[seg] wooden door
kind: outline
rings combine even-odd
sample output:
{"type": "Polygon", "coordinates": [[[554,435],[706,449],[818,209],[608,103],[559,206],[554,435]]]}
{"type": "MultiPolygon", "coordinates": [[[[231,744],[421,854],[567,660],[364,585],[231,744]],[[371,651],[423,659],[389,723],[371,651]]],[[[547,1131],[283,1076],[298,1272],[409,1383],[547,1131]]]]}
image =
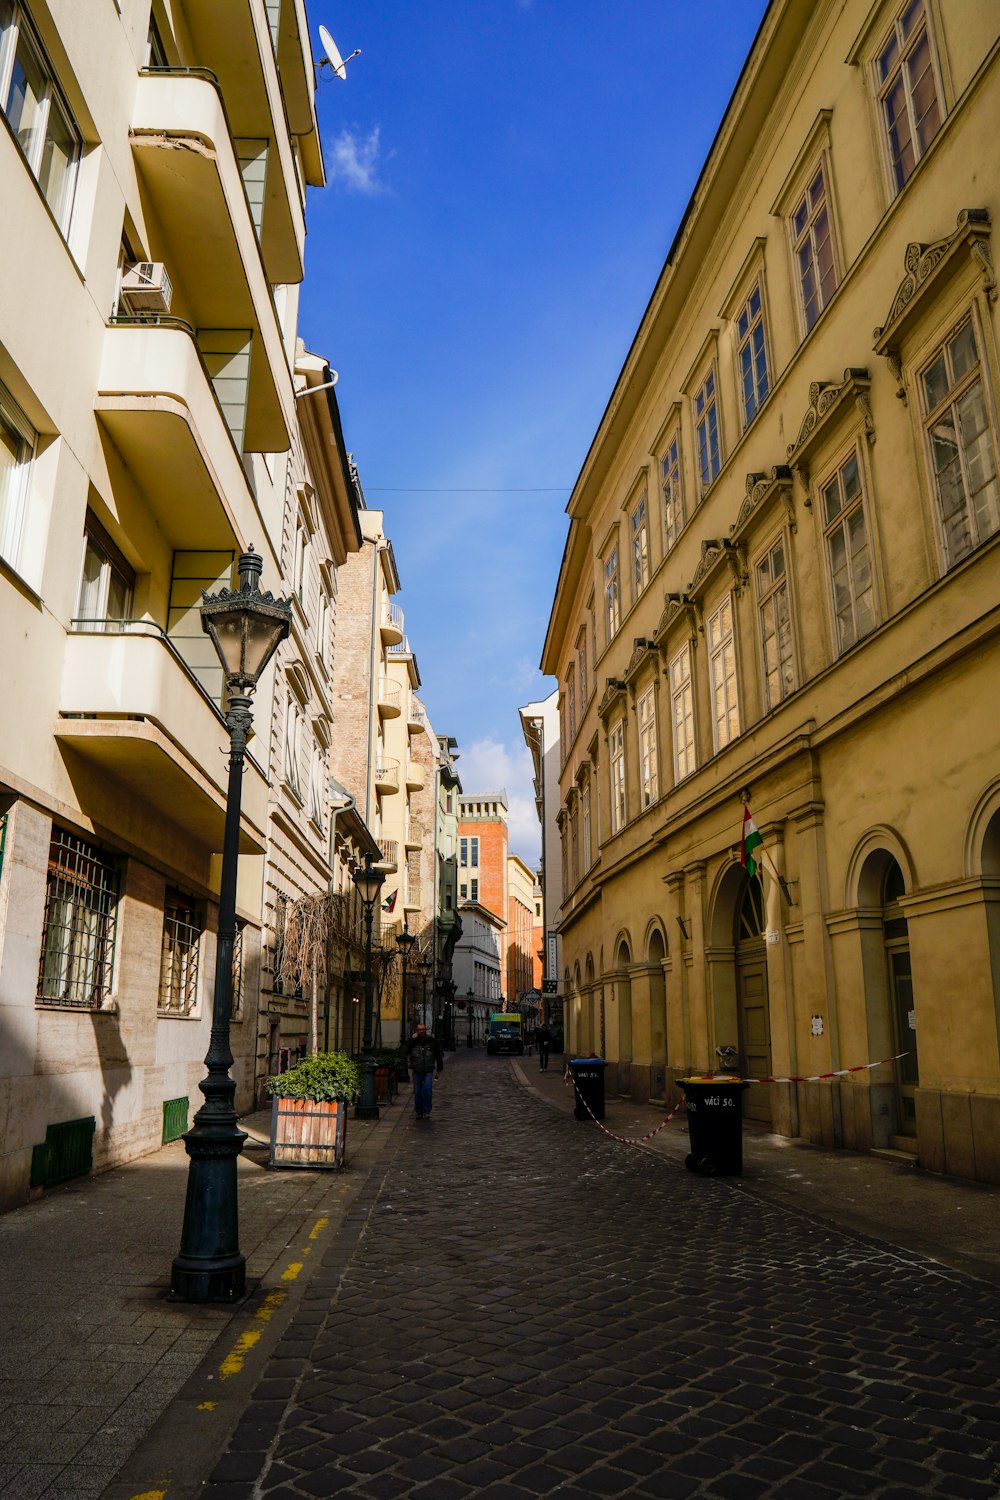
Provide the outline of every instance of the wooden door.
{"type": "MultiPolygon", "coordinates": [[[[744,1075],[753,1078],[769,1077],[772,1071],[766,961],[763,953],[738,952],[736,970],[741,1052],[744,1075]]],[[[744,1095],[744,1117],[766,1123],[771,1122],[770,1085],[751,1085],[744,1095]]]]}

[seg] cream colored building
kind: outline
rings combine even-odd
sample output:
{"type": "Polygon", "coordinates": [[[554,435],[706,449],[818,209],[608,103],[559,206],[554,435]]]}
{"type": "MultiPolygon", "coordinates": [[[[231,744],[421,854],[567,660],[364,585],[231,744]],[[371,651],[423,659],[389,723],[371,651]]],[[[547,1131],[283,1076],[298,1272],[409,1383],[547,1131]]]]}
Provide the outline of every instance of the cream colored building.
{"type": "Polygon", "coordinates": [[[998,309],[993,230],[1000,208],[1000,48],[997,6],[985,0],[774,0],[767,12],[569,501],[570,527],[542,663],[560,682],[562,722],[561,818],[566,883],[561,930],[570,1047],[607,1055],[612,1083],[638,1097],[674,1098],[673,1077],[715,1065],[730,1047],[746,1077],[779,1079],[750,1088],[746,1112],[782,1133],[829,1145],[914,1151],[924,1167],[1000,1182],[1000,720],[995,707],[1000,658],[1000,487],[998,483],[998,309]],[[763,879],[749,881],[739,858],[744,791],[765,845],[763,879]]]}
{"type": "MultiPolygon", "coordinates": [[[[313,99],[313,65],[303,0],[79,5],[71,0],[5,0],[0,7],[0,201],[11,226],[0,289],[0,633],[8,648],[4,714],[0,720],[0,1204],[21,1203],[35,1185],[133,1156],[180,1132],[197,1106],[210,1025],[219,866],[227,780],[221,674],[196,614],[201,589],[231,583],[235,558],[251,542],[264,559],[263,588],[277,586],[286,503],[285,460],[296,426],[292,369],[307,187],[324,181],[313,99]]],[[[234,1039],[238,1108],[252,1103],[263,859],[268,829],[267,753],[273,672],[257,690],[256,729],[244,776],[234,1039]]]]}
{"type": "MultiPolygon", "coordinates": [[[[266,1079],[319,1047],[334,1046],[341,1038],[336,1018],[343,966],[334,973],[330,954],[324,969],[314,966],[290,980],[282,968],[289,917],[296,901],[336,890],[351,810],[346,793],[330,786],[329,769],[333,729],[333,663],[338,644],[338,572],[361,545],[356,472],[347,453],[335,391],[336,378],[326,361],[306,351],[300,341],[295,366],[297,424],[286,473],[286,501],[281,542],[282,575],[274,591],[292,599],[292,631],[277,653],[271,722],[270,781],[263,910],[264,938],[256,1077],[257,1099],[266,1103],[266,1079]]],[[[380,853],[372,838],[355,827],[356,857],[368,848],[376,859],[380,853]]]]}
{"type": "MultiPolygon", "coordinates": [[[[362,545],[338,573],[339,623],[332,679],[332,738],[330,762],[334,776],[354,797],[365,824],[379,844],[386,869],[376,942],[389,953],[395,952],[395,935],[406,927],[423,944],[430,942],[434,898],[433,861],[436,787],[433,773],[435,740],[418,690],[420,677],[416,658],[405,633],[403,610],[395,598],[401,587],[391,543],[385,531],[383,512],[365,508],[359,486],[362,545]]],[[[393,1045],[399,1038],[401,1022],[401,971],[398,967],[386,975],[379,997],[379,1029],[384,1045],[393,1045]]],[[[345,1027],[362,981],[360,973],[345,994],[345,1027]]]]}

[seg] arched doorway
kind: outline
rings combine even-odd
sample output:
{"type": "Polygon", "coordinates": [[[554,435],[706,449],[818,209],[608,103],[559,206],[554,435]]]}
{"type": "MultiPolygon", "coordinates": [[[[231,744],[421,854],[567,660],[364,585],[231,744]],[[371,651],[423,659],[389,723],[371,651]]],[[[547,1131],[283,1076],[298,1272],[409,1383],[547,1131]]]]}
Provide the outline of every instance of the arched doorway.
{"type": "Polygon", "coordinates": [[[631,964],[631,953],[629,942],[623,938],[618,945],[616,956],[615,992],[618,1014],[618,1091],[627,1094],[630,1090],[631,1078],[632,1040],[631,987],[628,970],[631,964]]]}
{"type": "MultiPolygon", "coordinates": [[[[737,903],[734,933],[736,990],[740,1053],[744,1075],[753,1078],[770,1077],[772,1070],[765,932],[766,928],[763,886],[759,876],[745,879],[741,896],[737,903]]],[[[766,1084],[750,1085],[744,1096],[744,1116],[767,1124],[771,1122],[770,1086],[766,1084]]]]}
{"type": "Polygon", "coordinates": [[[648,943],[647,960],[649,971],[650,1036],[651,1042],[651,1069],[650,1090],[652,1097],[663,1098],[666,1086],[667,1048],[666,988],[663,963],[666,953],[663,936],[658,927],[651,932],[648,943]]]}
{"type": "Polygon", "coordinates": [[[896,1093],[898,1132],[911,1137],[916,1135],[916,1112],[915,1095],[919,1080],[911,968],[907,921],[899,902],[905,891],[905,880],[898,861],[887,855],[881,888],[882,927],[894,1054],[903,1053],[894,1066],[896,1093]]]}

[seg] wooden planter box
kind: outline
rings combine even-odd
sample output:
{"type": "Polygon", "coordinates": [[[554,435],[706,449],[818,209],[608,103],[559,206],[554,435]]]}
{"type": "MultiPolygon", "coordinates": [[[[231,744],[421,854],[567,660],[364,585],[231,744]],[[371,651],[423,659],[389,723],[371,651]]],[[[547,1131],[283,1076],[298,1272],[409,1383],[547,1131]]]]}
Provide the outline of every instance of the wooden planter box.
{"type": "Polygon", "coordinates": [[[270,1165],[281,1167],[308,1167],[326,1169],[341,1168],[345,1163],[347,1105],[339,1101],[314,1101],[273,1096],[270,1142],[270,1165]]]}
{"type": "Polygon", "coordinates": [[[397,1089],[395,1070],[387,1064],[377,1064],[375,1070],[375,1085],[377,1101],[380,1105],[392,1103],[397,1089]]]}

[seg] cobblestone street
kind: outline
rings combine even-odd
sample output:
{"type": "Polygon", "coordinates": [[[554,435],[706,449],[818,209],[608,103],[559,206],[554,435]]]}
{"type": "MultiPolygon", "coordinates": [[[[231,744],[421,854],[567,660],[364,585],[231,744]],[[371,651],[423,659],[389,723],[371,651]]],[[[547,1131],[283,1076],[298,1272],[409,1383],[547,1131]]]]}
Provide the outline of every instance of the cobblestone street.
{"type": "Polygon", "coordinates": [[[804,1500],[860,1495],[905,1500],[921,1495],[988,1500],[1000,1493],[1000,1426],[994,1396],[1000,1365],[994,1287],[916,1255],[901,1253],[755,1195],[751,1181],[694,1178],[673,1162],[612,1141],[528,1094],[507,1062],[459,1052],[448,1057],[430,1124],[402,1121],[310,1281],[207,1485],[167,1489],[168,1500],[195,1493],[212,1500],[419,1496],[512,1500],[530,1496],[771,1497],[804,1500]]]}

